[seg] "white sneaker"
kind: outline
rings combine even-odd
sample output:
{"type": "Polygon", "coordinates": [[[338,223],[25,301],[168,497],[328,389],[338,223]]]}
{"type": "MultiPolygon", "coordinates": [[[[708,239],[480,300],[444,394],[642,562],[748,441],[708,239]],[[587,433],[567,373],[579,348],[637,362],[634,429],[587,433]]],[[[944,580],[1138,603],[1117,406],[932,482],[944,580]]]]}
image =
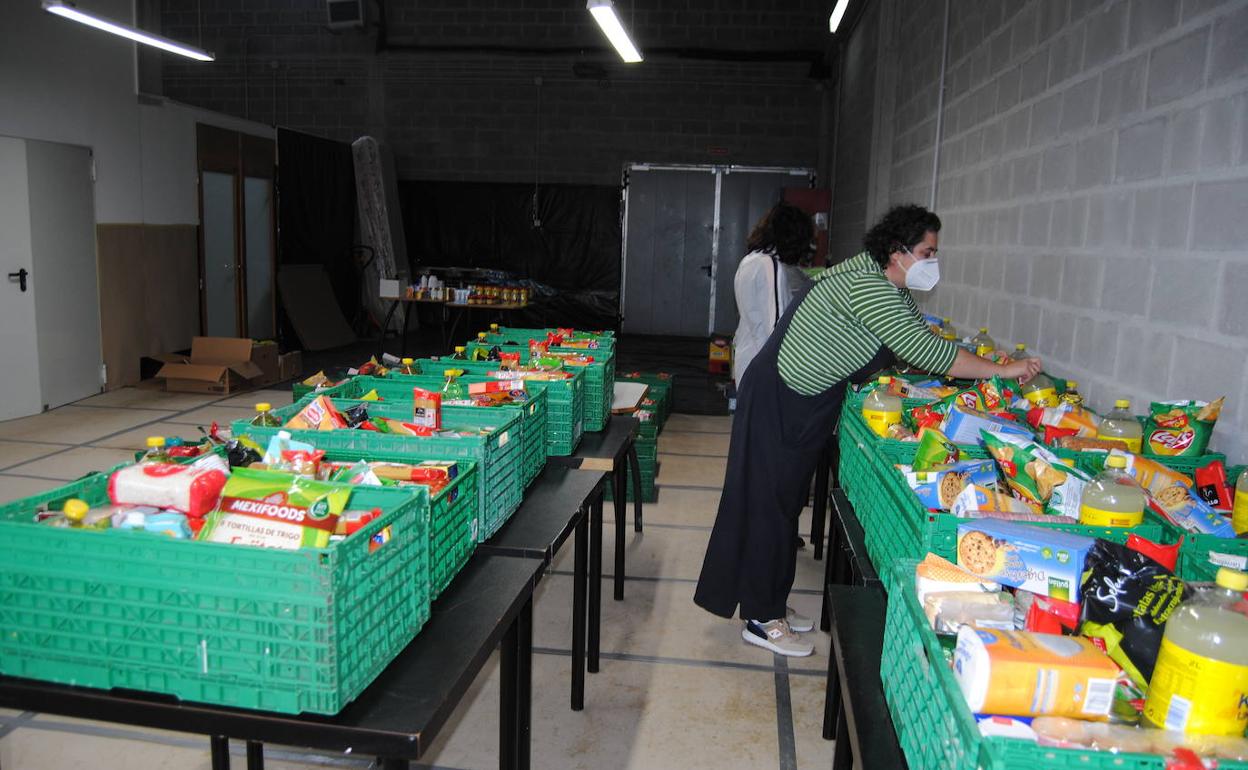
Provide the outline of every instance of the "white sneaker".
{"type": "Polygon", "coordinates": [[[814,644],[805,642],[793,632],[786,620],[777,619],[771,621],[763,622],[752,620],[747,621],[742,631],[742,638],[747,642],[785,656],[800,657],[810,656],[814,650],[814,644]]]}
{"type": "Polygon", "coordinates": [[[786,606],[786,620],[793,632],[802,633],[812,631],[814,627],[814,623],[812,619],[798,613],[791,607],[786,606]]]}

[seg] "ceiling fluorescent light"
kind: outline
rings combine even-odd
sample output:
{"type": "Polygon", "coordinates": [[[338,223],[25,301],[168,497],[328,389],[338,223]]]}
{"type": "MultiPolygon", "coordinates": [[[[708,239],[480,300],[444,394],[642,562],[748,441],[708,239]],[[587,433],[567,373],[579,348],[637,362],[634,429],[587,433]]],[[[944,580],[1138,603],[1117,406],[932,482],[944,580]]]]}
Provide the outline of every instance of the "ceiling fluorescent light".
{"type": "Polygon", "coordinates": [[[829,28],[831,33],[835,33],[844,17],[846,11],[849,4],[849,0],[837,0],[829,20],[829,28]]]}
{"type": "Polygon", "coordinates": [[[142,31],[130,26],[79,10],[72,4],[63,0],[42,0],[42,7],[45,11],[137,42],[200,61],[214,61],[215,57],[212,53],[153,34],[142,31]]]}
{"type": "Polygon", "coordinates": [[[616,12],[611,0],[588,0],[587,8],[611,43],[615,48],[625,63],[637,63],[642,61],[642,57],[625,30],[616,12]]]}

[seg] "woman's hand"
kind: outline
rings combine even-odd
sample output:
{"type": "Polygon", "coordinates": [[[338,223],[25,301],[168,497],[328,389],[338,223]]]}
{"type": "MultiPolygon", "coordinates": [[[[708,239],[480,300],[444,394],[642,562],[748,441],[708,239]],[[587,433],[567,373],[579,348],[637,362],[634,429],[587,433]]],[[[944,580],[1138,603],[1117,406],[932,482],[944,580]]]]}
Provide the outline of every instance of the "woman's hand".
{"type": "Polygon", "coordinates": [[[1042,361],[1038,358],[1028,358],[1011,362],[1002,366],[1006,378],[1018,379],[1020,384],[1025,383],[1042,371],[1042,361]]]}

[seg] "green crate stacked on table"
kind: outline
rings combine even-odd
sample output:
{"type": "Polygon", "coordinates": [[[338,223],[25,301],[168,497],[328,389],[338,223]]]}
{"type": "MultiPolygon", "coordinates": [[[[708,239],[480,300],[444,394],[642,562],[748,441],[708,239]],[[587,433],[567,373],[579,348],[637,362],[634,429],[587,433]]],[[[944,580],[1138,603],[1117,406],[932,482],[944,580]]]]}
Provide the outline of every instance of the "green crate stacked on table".
{"type": "MultiPolygon", "coordinates": [[[[904,559],[917,559],[930,551],[956,562],[957,525],[965,520],[948,513],[928,512],[894,465],[912,463],[918,443],[882,438],[872,432],[861,415],[861,402],[846,399],[840,423],[838,478],[863,527],[866,550],[877,573],[884,577],[890,575],[893,565],[904,559]]],[[[1035,525],[1092,537],[1112,537],[1123,531],[1133,532],[1156,542],[1164,540],[1166,525],[1150,511],[1144,523],[1129,529],[1085,526],[1061,517],[1035,525]]],[[[960,449],[970,457],[985,458],[989,455],[980,445],[961,445],[960,449]]],[[[908,409],[912,404],[908,400],[902,404],[908,409]]]]}
{"type": "Polygon", "coordinates": [[[674,376],[666,373],[653,373],[630,372],[622,374],[617,373],[616,381],[643,383],[649,387],[645,398],[653,404],[643,404],[642,409],[654,412],[657,419],[657,430],[661,432],[671,412],[674,399],[674,376]]]}
{"type": "MultiPolygon", "coordinates": [[[[593,362],[580,368],[585,370],[584,397],[585,402],[584,417],[584,431],[597,432],[605,429],[610,417],[614,393],[615,369],[615,356],[613,352],[573,348],[551,347],[551,353],[587,356],[593,358],[593,362]]],[[[520,353],[522,364],[528,362],[529,350],[528,345],[512,344],[498,345],[502,352],[520,353]]],[[[466,346],[470,357],[479,350],[487,353],[495,346],[473,341],[466,346]]],[[[569,371],[579,367],[568,366],[569,371]]]]}
{"type": "MultiPolygon", "coordinates": [[[[1243,571],[1248,569],[1248,538],[1243,537],[1229,538],[1220,538],[1212,535],[1187,533],[1183,537],[1176,571],[1184,580],[1207,582],[1215,580],[1218,567],[1224,566],[1243,571]]],[[[1234,484],[1246,467],[1241,465],[1227,468],[1228,482],[1235,493],[1234,484]]]]}
{"type": "MultiPolygon", "coordinates": [[[[571,378],[566,380],[548,380],[526,379],[526,388],[544,391],[547,395],[546,445],[547,456],[569,456],[575,452],[583,436],[584,428],[584,392],[585,372],[581,369],[570,369],[571,378]]],[[[418,359],[415,364],[423,374],[414,376],[426,376],[430,373],[439,374],[451,367],[464,370],[467,382],[495,380],[507,378],[491,375],[499,372],[499,363],[494,361],[469,361],[444,358],[440,359],[418,359]]],[[[388,378],[399,380],[409,376],[392,374],[388,378]]]]}
{"type": "MultiPolygon", "coordinates": [[[[523,485],[527,488],[540,473],[546,462],[547,408],[547,393],[541,388],[532,388],[525,402],[495,406],[467,406],[463,407],[480,410],[497,409],[517,414],[521,417],[523,485]]],[[[373,390],[384,403],[413,403],[413,388],[418,387],[438,392],[444,384],[444,378],[428,375],[403,375],[401,380],[396,377],[381,378],[369,376],[357,376],[335,386],[323,390],[316,395],[326,395],[336,399],[350,399],[367,405],[376,402],[359,400],[373,390]]],[[[490,381],[490,378],[465,375],[463,379],[465,384],[490,381]]]]}
{"type": "MultiPolygon", "coordinates": [[[[491,345],[518,344],[527,346],[532,341],[544,342],[553,335],[561,335],[558,329],[537,329],[513,327],[500,327],[496,330],[487,330],[485,341],[491,345]]],[[[616,341],[612,332],[603,333],[574,330],[570,337],[565,335],[563,339],[571,342],[566,347],[589,350],[602,350],[614,353],[616,341]],[[583,343],[586,347],[582,348],[583,343]]]]}
{"type": "Polygon", "coordinates": [[[284,550],[177,539],[136,531],[56,528],[32,522],[37,508],[59,510],[67,499],[78,498],[93,506],[108,505],[109,471],[0,506],[0,540],[5,542],[0,577],[0,674],[89,687],[130,689],[169,694],[185,700],[269,711],[335,714],[361,693],[420,630],[429,617],[428,490],[352,487],[348,508],[381,508],[383,515],[350,537],[323,548],[284,550]],[[369,541],[386,529],[389,540],[374,550],[369,541]]]}
{"type": "MultiPolygon", "coordinates": [[[[657,447],[658,426],[655,421],[644,413],[638,413],[640,422],[638,434],[634,441],[637,456],[642,499],[643,502],[656,502],[658,494],[656,480],[658,470],[657,447]]],[[[635,501],[633,468],[629,463],[626,472],[626,500],[635,501]]],[[[608,486],[606,493],[606,500],[613,500],[612,489],[608,486]]]]}
{"type": "MultiPolygon", "coordinates": [[[[897,737],[910,770],[1051,770],[1165,770],[1166,758],[1159,755],[1047,747],[1021,739],[981,736],[978,725],[945,658],[940,641],[930,625],[914,590],[914,571],[918,560],[907,559],[893,566],[881,660],[881,680],[897,737]]],[[[1219,770],[1248,770],[1248,763],[1219,760],[1219,770]]],[[[1111,540],[1125,542],[1127,532],[1119,530],[1111,540]]]]}
{"type": "MultiPolygon", "coordinates": [[[[320,449],[359,453],[363,456],[388,455],[392,461],[405,462],[433,459],[470,460],[477,464],[478,505],[475,538],[481,543],[500,528],[520,505],[523,493],[519,415],[490,412],[485,414],[478,408],[452,406],[443,408],[443,429],[473,431],[488,429],[486,435],[451,437],[416,437],[354,429],[322,431],[252,426],[248,420],[238,420],[231,426],[235,435],[247,433],[263,446],[280,430],[288,430],[294,439],[309,443],[320,449]]],[[[410,405],[372,401],[369,411],[372,416],[411,421],[410,405]]],[[[302,408],[302,403],[274,410],[273,414],[285,423],[302,408]]],[[[356,406],[356,401],[334,401],[334,405],[341,410],[356,406]]]]}

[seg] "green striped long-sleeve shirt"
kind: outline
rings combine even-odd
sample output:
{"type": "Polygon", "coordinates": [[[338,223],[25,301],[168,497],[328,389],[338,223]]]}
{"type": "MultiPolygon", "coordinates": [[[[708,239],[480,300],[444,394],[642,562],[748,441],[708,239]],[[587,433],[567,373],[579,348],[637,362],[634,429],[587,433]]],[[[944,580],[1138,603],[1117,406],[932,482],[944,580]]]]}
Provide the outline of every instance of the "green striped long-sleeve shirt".
{"type": "Polygon", "coordinates": [[[826,270],[817,277],[814,285],[798,307],[781,342],[778,358],[779,374],[787,386],[804,395],[814,395],[825,391],[868,363],[881,345],[888,348],[900,359],[920,369],[939,374],[946,374],[956,358],[957,345],[932,333],[919,311],[909,290],[897,288],[886,278],[877,262],[866,251],[826,270]]]}

